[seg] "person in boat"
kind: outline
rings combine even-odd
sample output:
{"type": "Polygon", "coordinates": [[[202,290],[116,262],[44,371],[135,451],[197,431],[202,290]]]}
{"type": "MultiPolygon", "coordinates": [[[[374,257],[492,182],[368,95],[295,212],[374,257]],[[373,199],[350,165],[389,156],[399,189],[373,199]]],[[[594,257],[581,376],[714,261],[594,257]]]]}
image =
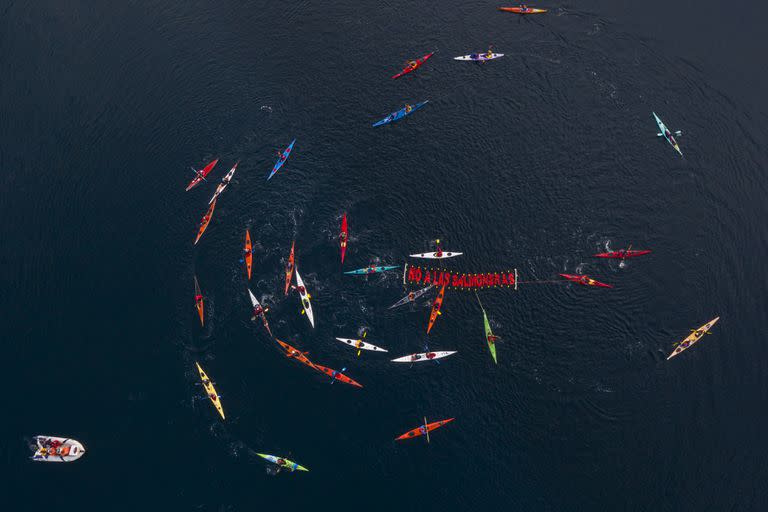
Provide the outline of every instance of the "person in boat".
{"type": "Polygon", "coordinates": [[[412,360],[414,361],[422,359],[420,354],[415,354],[412,356],[412,360]]]}
{"type": "Polygon", "coordinates": [[[301,294],[303,294],[307,291],[306,290],[304,286],[300,286],[296,287],[297,291],[301,294]]]}
{"type": "Polygon", "coordinates": [[[433,359],[436,355],[436,354],[432,352],[428,352],[426,355],[427,359],[433,359]]]}
{"type": "Polygon", "coordinates": [[[363,347],[363,343],[365,343],[361,340],[357,340],[355,346],[355,347],[359,349],[363,347]]]}
{"type": "Polygon", "coordinates": [[[346,242],[347,237],[347,233],[345,232],[341,232],[339,236],[341,242],[346,242]]]}
{"type": "Polygon", "coordinates": [[[262,306],[258,305],[259,306],[254,307],[253,313],[254,311],[254,316],[260,316],[264,314],[264,309],[262,306]]]}
{"type": "Polygon", "coordinates": [[[411,302],[413,302],[416,300],[416,296],[414,292],[409,292],[408,296],[408,300],[411,302]]]}
{"type": "Polygon", "coordinates": [[[435,256],[438,257],[438,258],[443,256],[443,252],[440,246],[438,246],[435,253],[435,256]]]}
{"type": "Polygon", "coordinates": [[[216,402],[218,398],[216,394],[215,393],[211,393],[210,392],[209,397],[213,402],[216,402]]]}
{"type": "Polygon", "coordinates": [[[486,52],[485,56],[487,59],[491,59],[493,56],[492,47],[489,47],[488,51],[486,52]]]}
{"type": "Polygon", "coordinates": [[[405,110],[406,114],[411,112],[413,109],[413,107],[411,105],[407,104],[405,106],[405,110]]]}
{"type": "Polygon", "coordinates": [[[408,63],[408,67],[412,69],[415,69],[418,65],[419,64],[415,61],[411,61],[408,63]]]}
{"type": "Polygon", "coordinates": [[[427,426],[425,425],[423,425],[419,427],[419,430],[423,436],[424,435],[427,433],[427,426]]]}

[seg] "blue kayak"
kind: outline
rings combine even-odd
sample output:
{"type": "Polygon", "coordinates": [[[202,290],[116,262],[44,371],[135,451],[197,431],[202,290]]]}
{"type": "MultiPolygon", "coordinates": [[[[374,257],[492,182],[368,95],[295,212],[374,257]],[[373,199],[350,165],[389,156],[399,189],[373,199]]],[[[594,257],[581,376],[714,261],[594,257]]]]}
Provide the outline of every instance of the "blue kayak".
{"type": "Polygon", "coordinates": [[[294,145],[297,139],[294,139],[290,144],[283,152],[278,160],[275,164],[270,174],[267,179],[268,180],[280,169],[290,155],[292,151],[294,145]]]}
{"type": "Polygon", "coordinates": [[[423,107],[430,100],[427,100],[416,104],[412,106],[410,111],[406,111],[408,107],[404,107],[396,112],[394,112],[385,118],[373,124],[372,126],[375,127],[391,123],[397,121],[423,107]]]}
{"type": "Polygon", "coordinates": [[[376,266],[372,266],[355,270],[346,272],[343,274],[352,275],[366,275],[379,273],[400,268],[399,266],[376,266]]]}

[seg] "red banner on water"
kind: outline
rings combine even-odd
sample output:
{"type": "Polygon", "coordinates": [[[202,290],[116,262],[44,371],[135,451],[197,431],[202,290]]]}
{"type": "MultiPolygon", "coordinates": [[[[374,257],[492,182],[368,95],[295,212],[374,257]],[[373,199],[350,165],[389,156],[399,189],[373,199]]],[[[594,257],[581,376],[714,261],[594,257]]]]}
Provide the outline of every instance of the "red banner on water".
{"type": "Polygon", "coordinates": [[[448,287],[462,289],[473,289],[499,287],[510,287],[514,288],[516,283],[516,271],[512,271],[489,273],[462,273],[449,271],[441,269],[431,269],[414,266],[409,266],[405,278],[406,282],[422,285],[434,284],[436,286],[446,285],[448,287]]]}

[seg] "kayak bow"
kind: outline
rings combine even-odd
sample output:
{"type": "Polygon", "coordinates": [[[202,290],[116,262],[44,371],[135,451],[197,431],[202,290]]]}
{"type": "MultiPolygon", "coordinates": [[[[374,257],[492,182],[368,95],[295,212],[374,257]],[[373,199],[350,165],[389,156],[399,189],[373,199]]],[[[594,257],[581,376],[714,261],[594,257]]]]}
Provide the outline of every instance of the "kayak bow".
{"type": "Polygon", "coordinates": [[[719,321],[720,317],[717,317],[695,330],[681,342],[667,358],[668,360],[678,355],[695,344],[702,339],[704,335],[719,321]]]}
{"type": "Polygon", "coordinates": [[[388,116],[372,125],[374,127],[385,125],[399,120],[406,116],[411,114],[425,105],[430,100],[426,100],[411,106],[410,112],[408,109],[407,111],[407,106],[397,111],[392,113],[388,116]]]}
{"type": "Polygon", "coordinates": [[[399,73],[391,77],[392,79],[396,79],[401,77],[414,71],[423,65],[435,52],[431,52],[422,57],[413,61],[399,73]]]}
{"type": "Polygon", "coordinates": [[[281,168],[287,159],[290,155],[294,146],[296,139],[294,139],[287,148],[283,151],[281,155],[275,164],[270,174],[267,179],[268,180],[281,168]]]}

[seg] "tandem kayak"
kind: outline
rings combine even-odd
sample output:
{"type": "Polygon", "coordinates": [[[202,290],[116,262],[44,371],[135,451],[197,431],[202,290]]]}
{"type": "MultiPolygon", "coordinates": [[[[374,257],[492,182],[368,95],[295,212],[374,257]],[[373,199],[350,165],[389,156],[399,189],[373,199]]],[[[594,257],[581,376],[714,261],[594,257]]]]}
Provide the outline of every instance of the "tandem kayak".
{"type": "Polygon", "coordinates": [[[215,159],[207,164],[202,170],[198,171],[193,169],[196,174],[196,176],[188,185],[185,190],[188,191],[197,186],[200,182],[204,180],[218,162],[218,159],[215,159]]]}
{"type": "Polygon", "coordinates": [[[306,315],[310,323],[313,328],[315,327],[313,312],[310,300],[310,295],[306,289],[303,281],[300,275],[296,269],[295,271],[296,278],[297,284],[297,289],[299,293],[303,308],[302,312],[303,311],[306,315]]]}
{"type": "Polygon", "coordinates": [[[199,316],[201,324],[201,327],[204,327],[204,301],[203,296],[201,292],[197,278],[194,275],[195,293],[195,306],[199,316]]]}
{"type": "Polygon", "coordinates": [[[476,54],[478,53],[455,57],[454,56],[454,60],[461,61],[466,61],[483,62],[496,59],[504,56],[504,54],[498,53],[491,53],[490,56],[486,53],[476,54]]]}
{"type": "Polygon", "coordinates": [[[365,342],[360,339],[354,339],[338,338],[334,338],[343,343],[359,350],[365,350],[381,352],[388,352],[387,350],[369,343],[365,342]]]}
{"type": "Polygon", "coordinates": [[[308,469],[288,459],[267,454],[257,453],[257,455],[266,460],[272,463],[277,465],[281,469],[286,470],[290,472],[299,471],[309,471],[308,469]]]}
{"type": "Polygon", "coordinates": [[[209,204],[218,198],[221,193],[225,190],[232,178],[237,168],[239,161],[234,164],[234,165],[228,172],[222,180],[222,182],[218,185],[216,190],[214,194],[210,200],[209,199],[209,204]]]}
{"type": "Polygon", "coordinates": [[[426,423],[403,434],[394,440],[402,440],[417,437],[424,435],[428,435],[428,433],[449,423],[456,418],[450,418],[431,423],[426,423]]]}
{"type": "Polygon", "coordinates": [[[691,334],[684,339],[667,358],[667,360],[671,359],[695,344],[718,322],[720,317],[716,317],[707,323],[697,329],[692,331],[691,334]]]}
{"type": "Polygon", "coordinates": [[[319,371],[327,375],[331,378],[332,382],[337,380],[350,385],[357,387],[362,388],[363,386],[354,380],[350,378],[345,375],[340,371],[334,370],[330,368],[315,364],[314,363],[314,368],[319,371]]]}
{"type": "Polygon", "coordinates": [[[200,222],[199,227],[198,233],[195,240],[194,245],[196,245],[206,230],[212,218],[213,213],[216,205],[216,199],[210,205],[207,211],[204,215],[200,222]]]}
{"type": "Polygon", "coordinates": [[[498,10],[506,12],[510,12],[523,15],[528,14],[536,14],[545,13],[549,10],[545,9],[534,8],[522,6],[516,7],[499,7],[498,10]]]}
{"type": "Polygon", "coordinates": [[[295,239],[292,244],[285,272],[285,290],[284,294],[287,296],[290,286],[294,270],[295,244],[295,239]]]}
{"type": "Polygon", "coordinates": [[[424,101],[413,105],[407,105],[401,109],[397,111],[392,113],[385,118],[377,122],[372,125],[374,127],[382,126],[399,120],[406,116],[411,114],[422,107],[427,104],[429,100],[424,101]],[[408,109],[410,106],[410,110],[408,109]]]}
{"type": "Polygon", "coordinates": [[[343,274],[350,275],[367,275],[379,273],[400,268],[399,266],[379,266],[373,265],[368,267],[345,272],[343,274]]]}
{"type": "Polygon", "coordinates": [[[249,288],[248,290],[249,295],[252,304],[254,317],[251,320],[255,320],[257,317],[261,319],[264,326],[271,338],[273,335],[269,326],[264,309],[249,288]]]}
{"type": "Polygon", "coordinates": [[[268,180],[281,168],[290,155],[293,149],[296,139],[294,139],[289,145],[281,154],[274,166],[272,170],[267,179],[268,180]]]}
{"type": "MultiPolygon", "coordinates": [[[[652,113],[659,129],[658,137],[664,137],[671,146],[682,156],[683,156],[678,144],[674,137],[672,133],[665,125],[655,112],[652,113]]],[[[680,133],[678,131],[678,136],[680,133]]]]}
{"type": "Polygon", "coordinates": [[[245,242],[243,250],[244,254],[244,261],[246,265],[247,275],[248,280],[251,280],[252,268],[253,252],[251,240],[249,231],[250,230],[246,229],[246,233],[245,242]]]}
{"type": "Polygon", "coordinates": [[[585,275],[580,275],[558,274],[569,281],[577,283],[586,286],[600,287],[609,288],[613,288],[613,286],[608,284],[603,283],[595,280],[585,275]]]}
{"type": "Polygon", "coordinates": [[[343,264],[347,247],[348,235],[348,229],[347,216],[346,211],[343,215],[340,233],[339,236],[340,249],[341,259],[341,263],[343,264]]]}
{"type": "Polygon", "coordinates": [[[407,295],[391,306],[387,309],[392,309],[398,307],[407,303],[412,303],[416,301],[420,297],[432,288],[434,287],[434,284],[430,284],[430,285],[420,290],[415,291],[411,292],[407,295]]]}
{"type": "Polygon", "coordinates": [[[427,331],[428,335],[437,318],[441,313],[440,311],[444,297],[446,285],[444,283],[441,288],[436,297],[431,310],[427,331]]]}
{"type": "Polygon", "coordinates": [[[275,337],[275,341],[282,347],[285,352],[286,357],[295,359],[300,362],[314,369],[318,369],[316,367],[306,355],[309,352],[302,352],[290,345],[276,338],[275,337]]]}
{"type": "Polygon", "coordinates": [[[201,381],[208,397],[220,415],[222,419],[226,419],[221,402],[214,385],[200,365],[195,361],[201,381]]]}
{"type": "Polygon", "coordinates": [[[414,71],[423,65],[435,52],[431,52],[427,54],[420,58],[409,62],[407,66],[399,73],[391,77],[392,79],[396,79],[401,77],[414,71]]]}
{"type": "Polygon", "coordinates": [[[622,250],[611,251],[603,253],[599,253],[592,256],[599,258],[616,259],[623,259],[635,257],[644,255],[649,254],[653,251],[649,250],[642,250],[620,249],[622,250]]]}
{"type": "Polygon", "coordinates": [[[31,458],[36,461],[47,462],[71,462],[79,459],[85,454],[86,450],[82,443],[74,439],[51,436],[39,435],[33,437],[35,444],[29,446],[34,452],[31,458]]]}
{"type": "Polygon", "coordinates": [[[435,352],[429,352],[413,354],[390,360],[391,362],[406,363],[412,363],[417,362],[430,361],[438,359],[447,357],[453,354],[457,353],[457,351],[439,351],[435,352]]]}

